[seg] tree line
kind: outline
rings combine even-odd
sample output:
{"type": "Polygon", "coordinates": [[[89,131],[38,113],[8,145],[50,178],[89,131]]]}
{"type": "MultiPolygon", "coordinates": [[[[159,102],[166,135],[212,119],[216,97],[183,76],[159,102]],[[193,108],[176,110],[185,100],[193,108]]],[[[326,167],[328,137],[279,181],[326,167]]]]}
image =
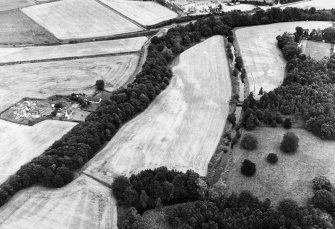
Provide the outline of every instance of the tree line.
{"type": "Polygon", "coordinates": [[[61,187],[72,181],[74,171],[78,170],[100,150],[103,145],[113,137],[122,125],[143,111],[158,94],[167,87],[172,76],[169,65],[176,56],[192,45],[200,42],[202,38],[206,38],[215,35],[221,35],[228,36],[229,41],[233,42],[233,35],[232,28],[240,26],[247,26],[289,21],[308,20],[334,20],[335,16],[330,13],[320,11],[316,12],[294,8],[286,8],[282,10],[278,8],[272,8],[266,11],[260,10],[251,15],[236,11],[219,15],[212,15],[189,24],[169,29],[166,35],[162,37],[153,37],[148,48],[148,55],[141,72],[137,74],[136,79],[125,88],[121,88],[113,93],[110,99],[102,101],[98,109],[90,114],[83,123],[77,125],[60,139],[55,142],[41,155],[24,165],[0,187],[0,205],[6,203],[9,198],[19,191],[32,185],[39,184],[48,187],[61,187]]]}

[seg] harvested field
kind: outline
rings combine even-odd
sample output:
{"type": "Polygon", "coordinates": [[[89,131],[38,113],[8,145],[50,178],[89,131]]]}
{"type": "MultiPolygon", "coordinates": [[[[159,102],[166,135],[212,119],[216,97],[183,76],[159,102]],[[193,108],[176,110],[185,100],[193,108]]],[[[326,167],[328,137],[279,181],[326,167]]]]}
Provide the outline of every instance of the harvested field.
{"type": "Polygon", "coordinates": [[[286,62],[280,50],[277,46],[276,36],[281,35],[285,32],[294,32],[296,27],[299,26],[311,30],[315,28],[323,29],[332,26],[332,22],[322,22],[302,21],[300,22],[290,22],[248,27],[238,29],[234,32],[237,38],[238,46],[242,57],[249,81],[250,92],[252,92],[257,96],[261,86],[267,92],[272,90],[281,84],[285,75],[285,70],[286,62]]]}
{"type": "Polygon", "coordinates": [[[70,122],[49,121],[44,121],[33,126],[28,126],[20,125],[2,120],[0,120],[0,183],[4,182],[8,177],[9,175],[13,175],[20,167],[22,165],[30,161],[35,157],[38,156],[46,150],[52,143],[60,138],[77,124],[70,122]]]}
{"type": "Polygon", "coordinates": [[[300,138],[298,151],[293,155],[283,154],[279,148],[283,135],[288,131],[282,128],[259,128],[251,133],[257,136],[259,144],[258,149],[253,151],[247,151],[238,146],[234,148],[233,156],[234,158],[234,168],[229,172],[227,184],[230,190],[238,193],[243,190],[249,190],[254,194],[261,199],[269,198],[273,204],[277,204],[277,202],[285,198],[291,198],[297,201],[301,204],[306,204],[307,199],[313,197],[312,184],[312,179],[316,176],[323,175],[327,177],[334,183],[335,181],[335,158],[334,153],[335,145],[335,141],[324,141],[303,129],[290,129],[300,138]],[[257,168],[256,175],[250,178],[243,176],[240,172],[241,164],[245,158],[254,162],[257,168]],[[279,161],[275,165],[269,164],[266,160],[266,156],[270,153],[277,153],[279,161]]]}
{"type": "Polygon", "coordinates": [[[0,48],[0,64],[5,63],[11,63],[33,61],[46,60],[61,59],[94,56],[111,54],[116,53],[131,52],[135,52],[140,51],[145,42],[148,40],[146,37],[135,37],[137,38],[132,38],[115,40],[92,42],[73,44],[69,44],[53,46],[39,46],[27,47],[5,48],[0,48]]]}
{"type": "Polygon", "coordinates": [[[141,31],[142,29],[118,14],[93,0],[64,0],[55,2],[33,6],[22,9],[22,11],[36,22],[60,39],[71,39],[100,37],[132,32],[141,31]]]}
{"type": "Polygon", "coordinates": [[[42,27],[36,23],[20,11],[18,10],[10,10],[6,11],[0,12],[0,44],[39,44],[58,43],[58,40],[50,33],[42,27]]]}
{"type": "Polygon", "coordinates": [[[312,7],[314,7],[318,10],[320,10],[324,9],[329,10],[334,8],[335,10],[335,1],[333,0],[305,0],[307,1],[303,1],[290,4],[284,5],[280,8],[292,7],[296,7],[299,8],[308,9],[312,7]]]}
{"type": "Polygon", "coordinates": [[[153,25],[169,19],[176,18],[178,14],[159,4],[155,2],[132,1],[116,0],[102,0],[100,1],[129,18],[143,25],[153,25]]]}
{"type": "Polygon", "coordinates": [[[111,220],[117,218],[116,213],[115,201],[112,197],[110,188],[104,186],[90,178],[83,175],[78,178],[73,182],[62,188],[52,190],[35,186],[22,191],[17,194],[4,206],[0,210],[0,228],[5,229],[75,229],[116,229],[116,221],[111,220]]]}
{"type": "Polygon", "coordinates": [[[332,44],[330,43],[326,43],[313,41],[303,40],[302,43],[302,52],[308,56],[309,56],[314,59],[319,60],[323,59],[325,57],[330,57],[331,53],[332,44]]]}
{"type": "Polygon", "coordinates": [[[152,103],[144,112],[123,126],[103,150],[96,155],[88,164],[85,173],[110,184],[117,175],[129,175],[145,169],[154,168],[161,166],[166,166],[170,169],[185,170],[192,169],[202,175],[207,174],[207,166],[214,152],[222,134],[229,108],[228,102],[231,96],[231,85],[227,58],[225,53],[224,42],[222,36],[215,36],[187,50],[180,55],[179,62],[173,69],[174,75],[170,84],[152,103]]]}
{"type": "Polygon", "coordinates": [[[33,5],[35,5],[35,1],[33,0],[0,0],[0,11],[4,11],[14,9],[25,7],[33,5]]]}
{"type": "Polygon", "coordinates": [[[85,93],[89,95],[93,94],[95,90],[95,82],[99,79],[103,79],[106,85],[104,89],[113,90],[122,86],[128,81],[136,69],[139,58],[135,53],[129,55],[111,56],[94,58],[80,59],[62,61],[46,62],[0,66],[0,74],[2,78],[0,82],[0,113],[20,100],[24,97],[37,98],[47,98],[53,95],[69,95],[72,93],[85,93]]]}

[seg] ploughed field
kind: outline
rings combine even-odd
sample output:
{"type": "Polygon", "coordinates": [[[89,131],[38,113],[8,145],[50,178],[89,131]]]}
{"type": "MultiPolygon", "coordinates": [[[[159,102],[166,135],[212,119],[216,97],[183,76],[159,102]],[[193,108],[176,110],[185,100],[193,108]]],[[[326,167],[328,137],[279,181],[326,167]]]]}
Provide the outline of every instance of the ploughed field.
{"type": "Polygon", "coordinates": [[[6,180],[9,176],[14,174],[22,165],[30,161],[35,157],[38,156],[46,150],[52,143],[60,138],[72,128],[77,123],[53,121],[50,120],[44,121],[33,126],[28,126],[16,124],[2,120],[0,120],[0,184],[6,180]]]}
{"type": "Polygon", "coordinates": [[[234,161],[233,166],[228,175],[227,184],[230,191],[238,193],[244,190],[249,190],[256,196],[261,199],[269,198],[273,204],[277,204],[281,200],[288,198],[294,199],[300,204],[305,205],[308,198],[313,198],[312,181],[314,177],[322,175],[328,177],[333,184],[335,181],[335,158],[334,156],[335,142],[331,141],[326,142],[303,129],[291,129],[290,132],[294,132],[299,138],[299,148],[295,154],[285,154],[280,149],[280,145],[283,135],[288,131],[282,128],[259,128],[249,133],[256,136],[258,140],[258,149],[251,151],[244,150],[240,145],[234,147],[233,157],[234,161]],[[246,177],[240,173],[241,163],[247,158],[256,164],[256,174],[251,177],[246,177]],[[278,157],[278,162],[274,165],[267,162],[266,158],[269,153],[275,153],[278,157]]]}
{"type": "Polygon", "coordinates": [[[102,41],[60,45],[54,46],[33,46],[8,48],[6,47],[0,47],[0,64],[26,62],[30,61],[32,62],[42,60],[44,61],[51,60],[67,59],[83,57],[90,57],[102,55],[114,54],[130,52],[135,52],[140,51],[145,42],[148,40],[146,37],[134,37],[136,38],[131,38],[115,40],[102,41]]]}
{"type": "Polygon", "coordinates": [[[53,95],[69,95],[73,93],[84,93],[91,96],[95,91],[95,84],[96,80],[103,79],[105,82],[107,90],[114,90],[127,83],[134,73],[136,69],[139,59],[139,54],[129,54],[127,55],[111,56],[88,58],[70,60],[32,63],[11,65],[0,66],[0,74],[2,78],[0,82],[0,112],[1,112],[13,105],[21,99],[25,97],[36,98],[47,98],[53,95]]]}
{"type": "Polygon", "coordinates": [[[45,29],[41,26],[36,23],[31,19],[19,10],[15,9],[11,10],[0,12],[0,44],[40,44],[59,43],[58,39],[45,29]]]}
{"type": "Polygon", "coordinates": [[[253,92],[257,96],[261,87],[268,92],[274,89],[281,84],[284,78],[286,62],[282,53],[278,47],[276,37],[283,34],[285,32],[295,32],[295,28],[299,26],[310,30],[319,28],[322,29],[333,26],[331,22],[305,21],[299,22],[288,22],[242,28],[236,30],[235,33],[237,39],[238,47],[240,51],[246,71],[248,77],[250,92],[253,92]]]}
{"type": "Polygon", "coordinates": [[[42,26],[58,38],[62,40],[71,39],[88,38],[110,36],[125,33],[140,31],[143,29],[141,28],[117,13],[99,3],[94,0],[63,0],[55,2],[33,6],[22,9],[25,14],[42,26]]]}
{"type": "Polygon", "coordinates": [[[160,22],[174,18],[178,16],[178,14],[159,4],[155,2],[134,1],[114,0],[99,0],[105,4],[129,18],[143,25],[151,25],[156,24],[160,22]]]}

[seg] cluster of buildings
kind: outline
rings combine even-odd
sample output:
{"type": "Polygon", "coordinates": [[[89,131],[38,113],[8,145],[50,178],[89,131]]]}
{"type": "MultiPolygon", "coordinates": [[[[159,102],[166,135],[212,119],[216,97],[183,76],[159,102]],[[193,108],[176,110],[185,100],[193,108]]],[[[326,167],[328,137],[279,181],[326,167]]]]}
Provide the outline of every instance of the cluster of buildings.
{"type": "Polygon", "coordinates": [[[203,13],[207,13],[211,11],[212,10],[219,9],[219,6],[226,5],[232,5],[239,4],[239,2],[233,3],[231,3],[231,0],[167,0],[169,3],[174,5],[180,9],[185,13],[189,14],[198,13],[196,14],[203,13]]]}

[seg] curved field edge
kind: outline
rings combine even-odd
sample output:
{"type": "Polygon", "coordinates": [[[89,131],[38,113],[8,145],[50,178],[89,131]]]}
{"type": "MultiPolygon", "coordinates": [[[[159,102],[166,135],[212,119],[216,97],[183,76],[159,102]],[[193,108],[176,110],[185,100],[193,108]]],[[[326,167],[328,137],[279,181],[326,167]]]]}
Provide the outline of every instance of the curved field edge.
{"type": "Polygon", "coordinates": [[[229,109],[229,102],[231,95],[231,86],[228,62],[226,57],[223,36],[214,36],[182,53],[179,57],[179,63],[172,68],[174,75],[168,88],[156,98],[143,113],[123,126],[110,142],[87,164],[87,168],[84,172],[106,183],[111,183],[116,176],[123,175],[128,176],[146,169],[151,169],[162,166],[183,171],[190,169],[202,175],[206,175],[208,162],[214,152],[223,130],[229,109]]]}
{"type": "Polygon", "coordinates": [[[310,30],[319,28],[322,29],[333,26],[331,22],[315,21],[301,21],[297,22],[287,22],[241,28],[235,29],[235,34],[237,46],[237,50],[242,58],[244,67],[246,71],[250,90],[258,98],[258,93],[261,87],[265,91],[269,92],[281,84],[285,76],[285,70],[286,62],[281,51],[277,46],[276,37],[286,32],[294,32],[296,27],[299,26],[310,30]]]}

